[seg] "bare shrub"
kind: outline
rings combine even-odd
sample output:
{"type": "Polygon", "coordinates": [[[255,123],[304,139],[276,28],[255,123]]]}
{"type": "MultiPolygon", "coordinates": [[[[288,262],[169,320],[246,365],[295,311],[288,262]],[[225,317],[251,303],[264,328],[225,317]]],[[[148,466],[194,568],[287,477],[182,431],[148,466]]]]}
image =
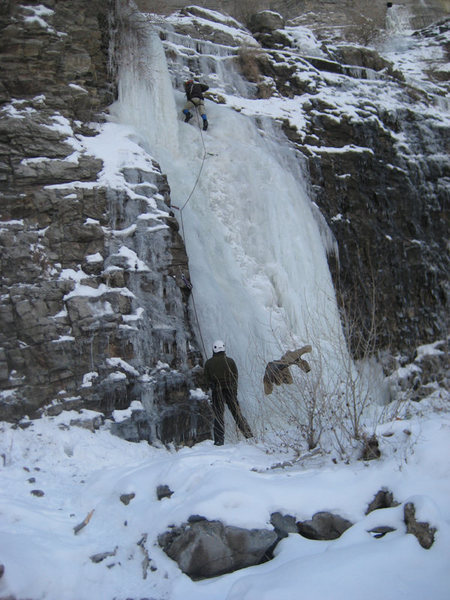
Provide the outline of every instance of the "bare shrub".
{"type": "Polygon", "coordinates": [[[262,50],[259,48],[248,44],[244,44],[239,48],[237,56],[238,65],[243,76],[249,81],[253,83],[259,83],[261,80],[261,74],[259,62],[263,54],[262,50]]]}
{"type": "Polygon", "coordinates": [[[293,381],[290,385],[275,386],[273,392],[267,396],[260,395],[264,408],[260,415],[264,415],[264,427],[260,429],[261,439],[275,437],[285,446],[298,454],[319,447],[326,451],[334,449],[342,459],[358,451],[360,455],[367,441],[372,439],[379,424],[396,417],[404,400],[392,392],[393,382],[388,380],[378,359],[376,314],[375,305],[376,289],[372,284],[370,311],[353,301],[350,306],[363,310],[363,314],[351,314],[342,310],[340,324],[317,306],[313,312],[306,307],[304,311],[304,331],[302,338],[280,339],[274,330],[272,343],[258,344],[259,361],[278,359],[273,354],[273,348],[279,348],[281,354],[307,343],[312,345],[312,352],[307,358],[311,365],[311,372],[305,373],[295,366],[290,367],[293,381]],[[266,357],[264,348],[272,348],[272,356],[266,357]]]}

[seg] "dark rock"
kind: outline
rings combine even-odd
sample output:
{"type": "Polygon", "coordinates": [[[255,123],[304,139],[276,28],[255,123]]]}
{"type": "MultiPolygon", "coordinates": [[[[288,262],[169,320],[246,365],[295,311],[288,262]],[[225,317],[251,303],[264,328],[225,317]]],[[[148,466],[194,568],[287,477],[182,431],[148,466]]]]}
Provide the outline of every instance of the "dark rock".
{"type": "Polygon", "coordinates": [[[261,45],[265,48],[279,49],[284,48],[291,46],[291,42],[287,35],[285,35],[282,31],[276,30],[269,33],[262,33],[255,35],[255,37],[261,45]]]}
{"type": "MultiPolygon", "coordinates": [[[[124,390],[130,402],[134,396],[138,398],[147,394],[151,395],[154,404],[148,410],[132,411],[131,417],[119,423],[112,423],[111,432],[129,441],[139,442],[146,439],[150,444],[157,440],[170,441],[181,444],[191,445],[196,442],[211,438],[211,409],[206,399],[195,399],[189,398],[189,391],[186,384],[186,376],[178,372],[169,370],[155,372],[155,377],[149,382],[136,381],[128,391],[124,390]],[[157,418],[154,413],[154,406],[158,409],[157,418]]],[[[112,399],[111,404],[117,403],[117,399],[112,399]]],[[[194,369],[191,376],[196,377],[196,373],[194,369]]],[[[158,335],[158,331],[154,331],[153,335],[158,335]]],[[[163,334],[167,336],[167,329],[163,334]]]]}
{"type": "Polygon", "coordinates": [[[291,533],[298,533],[298,529],[295,517],[288,515],[282,515],[279,511],[271,514],[270,522],[274,528],[277,535],[279,539],[287,537],[291,533]]]}
{"type": "Polygon", "coordinates": [[[408,533],[414,534],[420,544],[423,548],[428,549],[433,545],[437,529],[426,522],[417,522],[415,514],[415,504],[409,502],[404,505],[404,519],[408,533]]]}
{"type": "Polygon", "coordinates": [[[376,493],[373,499],[369,504],[365,513],[366,515],[375,510],[394,507],[399,505],[400,503],[395,500],[392,492],[388,490],[383,488],[376,493]]]}
{"type": "Polygon", "coordinates": [[[325,58],[317,57],[306,57],[305,60],[315,67],[321,71],[329,72],[333,73],[344,74],[344,67],[338,62],[330,60],[325,58]]]}
{"type": "Polygon", "coordinates": [[[277,540],[277,534],[273,531],[262,529],[249,530],[232,526],[225,526],[219,521],[203,520],[184,524],[158,536],[158,542],[167,555],[178,563],[181,570],[193,579],[202,579],[219,575],[257,564],[263,561],[266,554],[277,540]]]}
{"type": "Polygon", "coordinates": [[[311,520],[300,522],[297,523],[298,533],[304,537],[315,540],[331,540],[339,538],[345,531],[353,525],[351,522],[337,515],[327,512],[319,512],[314,514],[311,520]]]}
{"type": "Polygon", "coordinates": [[[159,485],[157,488],[156,492],[157,498],[158,500],[162,500],[164,498],[170,498],[173,494],[174,492],[168,487],[170,486],[163,484],[165,485],[159,485]]]}
{"type": "Polygon", "coordinates": [[[99,563],[103,561],[104,559],[108,557],[115,556],[117,551],[117,547],[114,551],[109,551],[95,554],[90,556],[91,561],[94,563],[99,563]]]}
{"type": "Polygon", "coordinates": [[[98,415],[94,417],[86,419],[87,418],[71,419],[70,422],[70,426],[74,426],[82,428],[87,429],[93,433],[100,428],[104,420],[103,415],[98,415]]]}
{"type": "Polygon", "coordinates": [[[380,56],[376,50],[362,46],[351,45],[351,46],[339,45],[335,51],[339,58],[342,64],[364,67],[376,71],[380,71],[384,69],[391,71],[392,69],[392,64],[388,61],[380,56]]]}
{"type": "Polygon", "coordinates": [[[43,497],[45,495],[43,491],[38,489],[31,490],[31,494],[38,497],[43,497]]]}
{"type": "Polygon", "coordinates": [[[277,29],[282,29],[285,23],[284,19],[280,14],[273,11],[265,10],[255,14],[251,16],[248,23],[248,27],[252,33],[260,32],[259,33],[271,32],[277,29]]]}
{"type": "Polygon", "coordinates": [[[131,500],[135,498],[135,493],[131,493],[127,494],[123,494],[120,496],[120,500],[124,505],[128,505],[131,501],[131,500]]]}

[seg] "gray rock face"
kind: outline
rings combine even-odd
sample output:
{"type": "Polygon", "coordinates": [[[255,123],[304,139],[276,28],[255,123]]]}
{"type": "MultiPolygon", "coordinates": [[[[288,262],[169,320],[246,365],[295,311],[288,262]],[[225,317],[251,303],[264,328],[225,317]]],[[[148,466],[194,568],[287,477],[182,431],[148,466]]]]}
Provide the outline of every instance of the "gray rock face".
{"type": "Polygon", "coordinates": [[[82,141],[99,133],[92,123],[105,121],[102,112],[114,97],[114,72],[108,72],[109,21],[115,21],[111,4],[93,0],[47,2],[38,19],[34,7],[9,2],[0,17],[2,69],[0,91],[0,184],[1,206],[0,243],[1,290],[0,299],[0,418],[12,420],[41,414],[42,409],[53,415],[65,408],[89,407],[110,415],[115,409],[127,408],[132,400],[142,400],[146,434],[144,439],[183,442],[210,437],[205,401],[190,401],[190,389],[198,385],[195,367],[202,361],[188,316],[189,276],[187,255],[170,207],[170,188],[158,165],[148,159],[148,169],[126,168],[119,174],[130,193],[97,182],[104,163],[86,152],[82,141]]]}
{"type": "MultiPolygon", "coordinates": [[[[378,349],[394,347],[410,359],[416,346],[444,338],[448,296],[447,275],[449,266],[445,243],[448,218],[445,207],[449,197],[447,151],[448,130],[442,120],[435,120],[432,102],[423,91],[405,85],[402,77],[374,51],[355,46],[322,45],[323,57],[300,57],[295,49],[274,50],[270,37],[260,38],[268,50],[256,60],[263,75],[275,83],[276,93],[303,102],[306,125],[300,133],[286,122],[283,130],[305,158],[305,166],[311,181],[311,194],[325,217],[339,247],[339,261],[330,256],[329,263],[338,293],[338,299],[360,334],[370,326],[369,316],[374,314],[378,349]],[[330,71],[346,77],[348,89],[354,89],[367,79],[383,82],[402,103],[389,110],[375,95],[355,96],[351,104],[361,118],[350,118],[347,111],[334,102],[326,75],[330,71]],[[423,112],[423,101],[430,103],[430,113],[423,112]],[[305,66],[305,61],[315,67],[314,72],[305,66]],[[398,144],[398,136],[402,136],[403,144],[398,144]]],[[[449,25],[448,20],[419,33],[438,46],[449,25]]],[[[448,83],[431,79],[437,94],[448,95],[448,83]]],[[[363,334],[349,340],[356,354],[363,345],[363,334]]],[[[339,97],[338,86],[334,90],[339,97]]]]}
{"type": "Polygon", "coordinates": [[[159,536],[158,541],[160,545],[170,558],[176,561],[182,571],[194,579],[201,579],[216,576],[260,563],[263,559],[265,554],[277,540],[277,535],[273,530],[259,529],[249,530],[232,526],[225,526],[219,521],[210,521],[201,518],[176,528],[159,536]]]}

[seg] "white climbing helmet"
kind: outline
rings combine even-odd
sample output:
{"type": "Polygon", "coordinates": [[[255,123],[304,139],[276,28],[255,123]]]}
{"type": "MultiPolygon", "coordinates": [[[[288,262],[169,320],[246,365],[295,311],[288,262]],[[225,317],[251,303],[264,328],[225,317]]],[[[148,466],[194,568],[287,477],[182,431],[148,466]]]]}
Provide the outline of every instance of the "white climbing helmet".
{"type": "Polygon", "coordinates": [[[213,352],[216,353],[220,352],[225,351],[225,345],[223,341],[222,340],[218,340],[213,343],[213,352]]]}

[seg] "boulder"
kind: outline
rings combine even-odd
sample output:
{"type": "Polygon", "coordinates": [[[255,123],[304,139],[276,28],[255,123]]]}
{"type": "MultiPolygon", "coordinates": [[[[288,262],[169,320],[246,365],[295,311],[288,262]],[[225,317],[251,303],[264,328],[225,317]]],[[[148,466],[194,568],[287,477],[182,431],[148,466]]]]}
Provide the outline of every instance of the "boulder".
{"type": "Polygon", "coordinates": [[[277,534],[279,539],[285,538],[291,533],[298,533],[297,523],[295,517],[291,515],[283,515],[279,512],[275,512],[271,514],[270,524],[272,524],[277,534]]]}
{"type": "Polygon", "coordinates": [[[283,32],[278,30],[273,31],[268,33],[255,34],[255,37],[258,41],[264,48],[279,49],[283,49],[292,46],[290,39],[283,32]]]}
{"type": "Polygon", "coordinates": [[[248,27],[252,33],[267,33],[275,30],[284,28],[285,22],[284,18],[279,13],[268,10],[264,10],[252,15],[248,23],[248,27]]]}
{"type": "Polygon", "coordinates": [[[218,520],[210,521],[196,516],[194,522],[190,521],[168,531],[158,537],[159,544],[169,557],[176,561],[182,571],[193,579],[202,579],[221,575],[264,562],[266,555],[277,541],[276,531],[264,529],[248,529],[232,526],[227,526],[218,520]]]}
{"type": "Polygon", "coordinates": [[[164,498],[170,498],[173,494],[174,492],[170,489],[168,485],[164,484],[162,485],[158,485],[156,492],[157,498],[158,500],[162,500],[164,498]]]}
{"type": "Polygon", "coordinates": [[[336,52],[339,58],[340,62],[346,65],[358,66],[374,70],[375,71],[380,71],[384,69],[388,70],[392,70],[392,64],[388,61],[380,56],[376,50],[362,46],[353,45],[347,46],[343,45],[339,45],[335,52],[336,52]]]}
{"type": "Polygon", "coordinates": [[[351,522],[338,515],[336,515],[325,511],[314,514],[311,520],[309,520],[297,523],[298,532],[304,537],[314,540],[333,540],[338,538],[349,528],[353,525],[351,522]]]}
{"type": "Polygon", "coordinates": [[[123,504],[127,506],[134,498],[135,497],[135,493],[133,491],[132,493],[124,494],[123,493],[120,497],[120,500],[123,504]]]}

